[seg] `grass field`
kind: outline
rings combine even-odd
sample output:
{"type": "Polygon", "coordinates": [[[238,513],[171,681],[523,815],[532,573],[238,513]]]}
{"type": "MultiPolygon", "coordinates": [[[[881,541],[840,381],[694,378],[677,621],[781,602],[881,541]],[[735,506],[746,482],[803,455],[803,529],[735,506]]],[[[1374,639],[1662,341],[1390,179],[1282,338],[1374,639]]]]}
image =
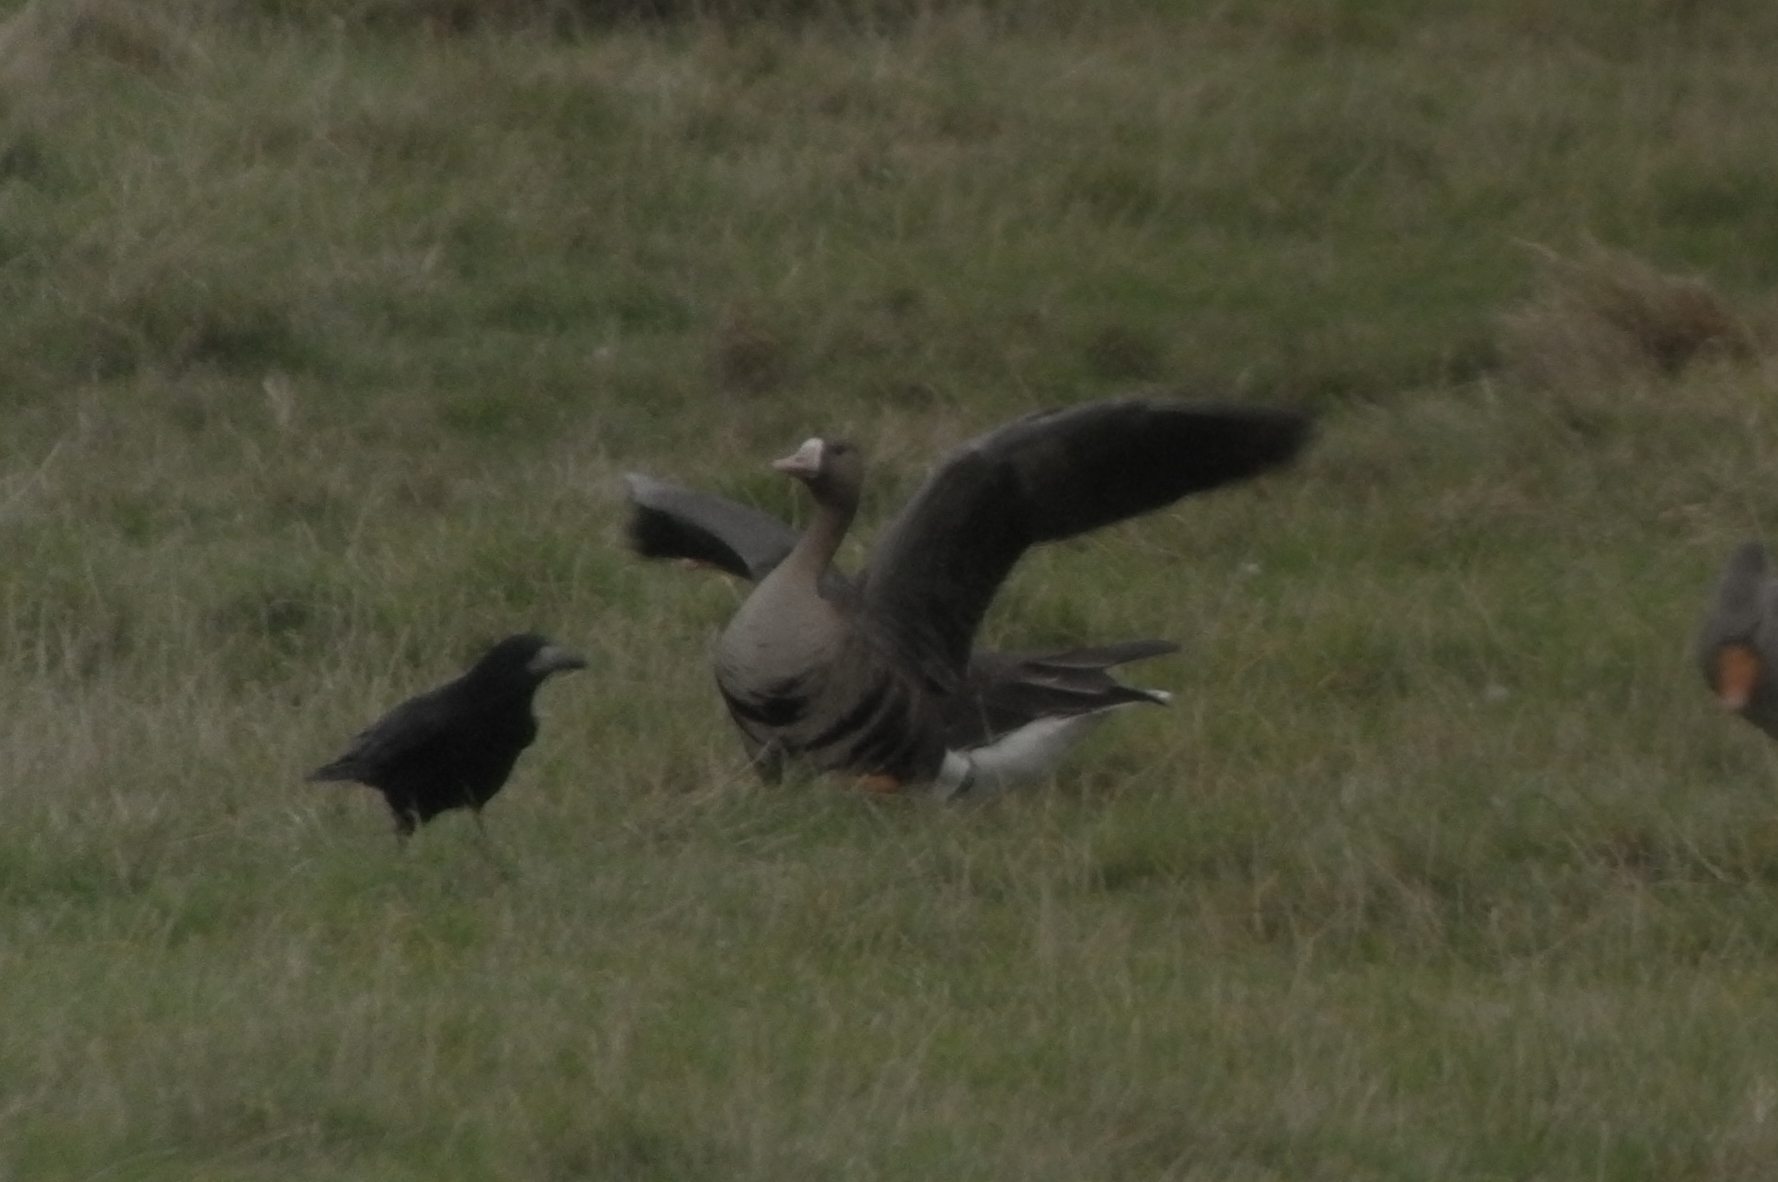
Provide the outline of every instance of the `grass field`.
{"type": "Polygon", "coordinates": [[[74,0],[0,9],[0,1180],[364,1179],[1767,1180],[1778,1167],[1778,746],[1715,709],[1687,654],[1706,591],[1729,547],[1777,522],[1778,10],[1756,3],[1138,3],[1073,14],[1038,0],[748,21],[743,0],[670,22],[610,20],[599,4],[74,0]],[[1185,652],[1133,671],[1177,700],[1108,724],[1051,784],[971,809],[864,798],[841,783],[755,784],[710,681],[707,652],[740,589],[624,555],[618,475],[640,469],[796,513],[794,492],[763,463],[814,431],[850,432],[874,463],[853,557],[943,449],[1014,413],[1142,387],[1314,406],[1320,438],[1297,468],[1026,559],[987,624],[997,646],[1173,636],[1185,652]],[[458,812],[399,848],[373,792],[301,779],[387,705],[450,676],[492,638],[535,626],[591,660],[539,694],[542,735],[477,828],[458,812]]]}

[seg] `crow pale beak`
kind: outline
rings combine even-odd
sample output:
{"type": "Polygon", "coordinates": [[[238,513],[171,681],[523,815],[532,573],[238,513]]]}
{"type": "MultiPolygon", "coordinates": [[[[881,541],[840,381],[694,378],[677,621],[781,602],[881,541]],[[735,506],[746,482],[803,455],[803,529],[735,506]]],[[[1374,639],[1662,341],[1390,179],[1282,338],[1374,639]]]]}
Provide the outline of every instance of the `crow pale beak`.
{"type": "Polygon", "coordinates": [[[538,650],[527,664],[528,671],[536,676],[546,676],[555,672],[587,668],[587,661],[577,653],[563,646],[550,644],[538,650]]]}

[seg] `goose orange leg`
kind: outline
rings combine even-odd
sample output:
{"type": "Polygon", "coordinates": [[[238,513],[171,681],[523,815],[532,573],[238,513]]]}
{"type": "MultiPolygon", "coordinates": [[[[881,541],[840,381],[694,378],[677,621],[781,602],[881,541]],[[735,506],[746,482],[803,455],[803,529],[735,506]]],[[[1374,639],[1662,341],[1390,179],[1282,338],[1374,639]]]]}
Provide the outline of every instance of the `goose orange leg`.
{"type": "Polygon", "coordinates": [[[1745,709],[1762,672],[1762,663],[1759,654],[1748,646],[1733,644],[1719,649],[1715,660],[1717,697],[1724,710],[1739,711],[1745,709]]]}

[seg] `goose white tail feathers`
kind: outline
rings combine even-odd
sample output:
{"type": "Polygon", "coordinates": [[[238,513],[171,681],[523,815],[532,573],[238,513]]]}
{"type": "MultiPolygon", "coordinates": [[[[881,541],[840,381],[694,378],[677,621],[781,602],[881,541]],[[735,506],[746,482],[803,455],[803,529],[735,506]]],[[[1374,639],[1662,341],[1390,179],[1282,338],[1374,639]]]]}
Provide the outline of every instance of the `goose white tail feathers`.
{"type": "MultiPolygon", "coordinates": [[[[1116,711],[1137,703],[1122,701],[1080,714],[1042,716],[969,750],[948,750],[934,785],[934,796],[945,801],[963,797],[980,799],[1018,785],[1040,780],[1052,775],[1068,752],[1116,711]]],[[[1171,694],[1158,690],[1133,690],[1146,700],[1162,706],[1171,701],[1171,694]]]]}

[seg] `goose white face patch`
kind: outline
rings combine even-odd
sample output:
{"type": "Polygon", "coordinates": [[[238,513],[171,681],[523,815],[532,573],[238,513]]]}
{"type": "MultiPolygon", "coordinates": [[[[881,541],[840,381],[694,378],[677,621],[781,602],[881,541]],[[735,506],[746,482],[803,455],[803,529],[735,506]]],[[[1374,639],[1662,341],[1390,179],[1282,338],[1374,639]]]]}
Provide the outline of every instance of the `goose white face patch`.
{"type": "Polygon", "coordinates": [[[826,444],[820,437],[811,437],[790,455],[773,462],[772,467],[777,471],[803,479],[809,479],[820,473],[825,458],[826,444]]]}

